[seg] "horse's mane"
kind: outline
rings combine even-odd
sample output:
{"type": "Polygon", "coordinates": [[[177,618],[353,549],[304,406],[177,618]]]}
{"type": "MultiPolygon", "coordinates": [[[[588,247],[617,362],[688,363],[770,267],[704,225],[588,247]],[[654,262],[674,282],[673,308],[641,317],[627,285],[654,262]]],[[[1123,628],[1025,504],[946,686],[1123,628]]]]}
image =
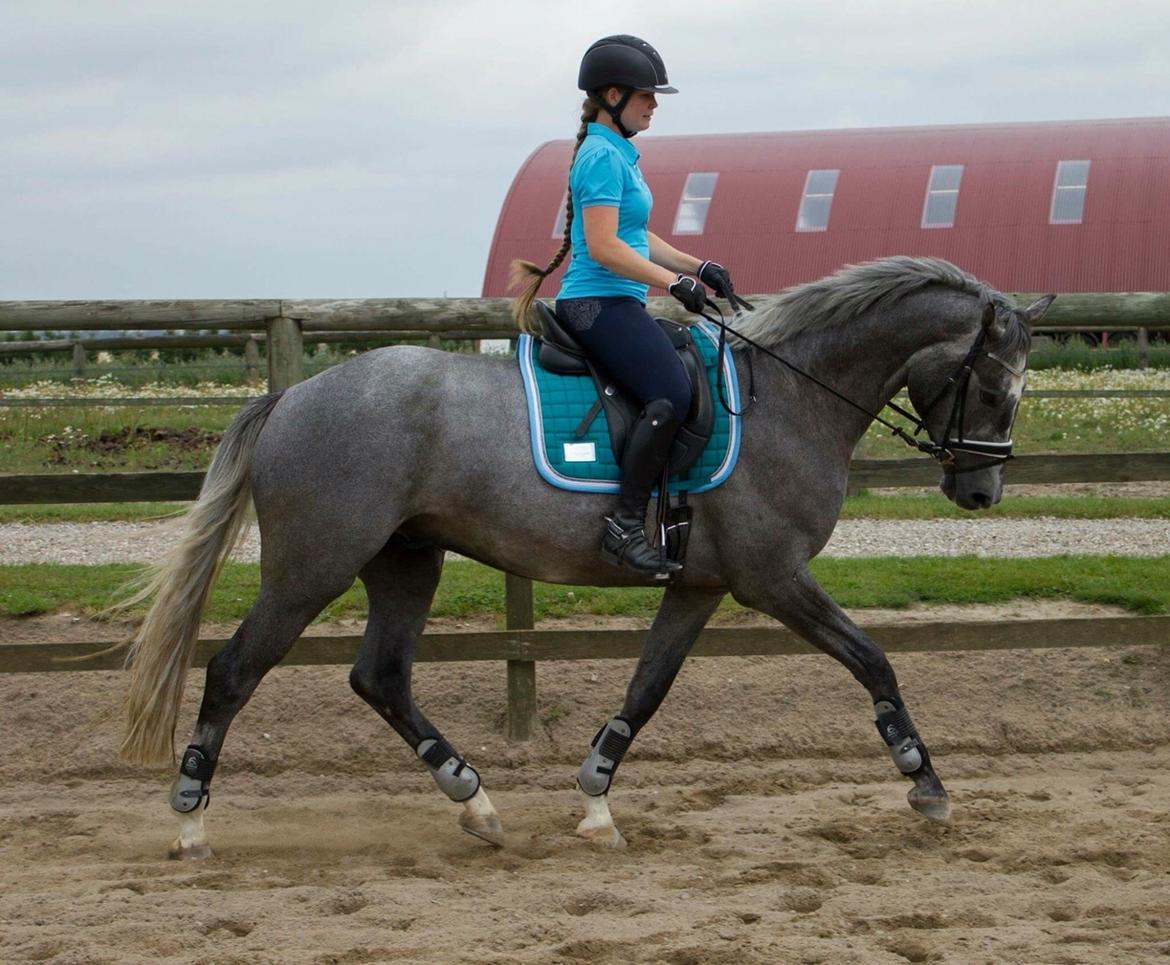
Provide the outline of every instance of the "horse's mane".
{"type": "Polygon", "coordinates": [[[893,256],[855,265],[847,265],[833,274],[816,281],[792,287],[741,318],[734,327],[745,336],[765,346],[773,346],[796,334],[829,328],[845,323],[872,308],[888,308],[906,296],[929,285],[941,285],[977,296],[982,304],[988,301],[1005,308],[1012,307],[1004,296],[944,259],[928,257],[893,256]]]}

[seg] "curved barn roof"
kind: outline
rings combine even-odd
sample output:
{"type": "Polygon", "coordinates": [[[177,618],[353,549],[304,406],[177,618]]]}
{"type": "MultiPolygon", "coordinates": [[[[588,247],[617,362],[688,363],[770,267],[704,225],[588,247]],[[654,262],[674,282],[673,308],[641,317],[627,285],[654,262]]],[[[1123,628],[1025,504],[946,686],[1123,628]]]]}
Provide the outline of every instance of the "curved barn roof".
{"type": "MultiPolygon", "coordinates": [[[[731,266],[740,292],[771,292],[828,274],[843,264],[898,254],[947,258],[1002,291],[1170,291],[1170,117],[1092,121],[992,124],[639,138],[640,165],[656,199],[650,229],[676,247],[731,266]]],[[[542,144],[522,165],[502,206],[485,273],[483,295],[505,295],[509,261],[518,256],[543,264],[558,250],[562,237],[553,234],[562,210],[572,140],[542,144]]],[[[560,271],[542,287],[542,297],[555,295],[560,271]]]]}

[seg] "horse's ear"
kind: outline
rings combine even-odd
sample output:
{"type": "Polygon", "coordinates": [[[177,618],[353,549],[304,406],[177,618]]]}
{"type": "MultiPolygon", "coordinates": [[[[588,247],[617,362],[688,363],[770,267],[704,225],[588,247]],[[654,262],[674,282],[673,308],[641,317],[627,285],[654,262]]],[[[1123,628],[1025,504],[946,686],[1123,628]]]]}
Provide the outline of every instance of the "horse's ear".
{"type": "Polygon", "coordinates": [[[1034,325],[1047,311],[1058,295],[1050,293],[1043,296],[1026,308],[1020,311],[1020,314],[1030,327],[1034,325]]]}
{"type": "Polygon", "coordinates": [[[996,304],[990,300],[983,305],[982,318],[982,327],[989,340],[995,341],[1002,335],[1006,327],[1006,319],[1000,312],[996,304]]]}
{"type": "Polygon", "coordinates": [[[996,318],[996,308],[994,302],[988,301],[983,305],[982,318],[982,328],[989,334],[993,334],[992,330],[995,324],[996,318]]]}

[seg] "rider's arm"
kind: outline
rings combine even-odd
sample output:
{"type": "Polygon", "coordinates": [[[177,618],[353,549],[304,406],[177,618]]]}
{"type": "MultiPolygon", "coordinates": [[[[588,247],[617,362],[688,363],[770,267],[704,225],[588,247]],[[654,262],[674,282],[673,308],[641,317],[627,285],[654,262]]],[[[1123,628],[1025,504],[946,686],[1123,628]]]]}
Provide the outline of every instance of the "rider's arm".
{"type": "MultiPolygon", "coordinates": [[[[643,257],[617,236],[619,208],[607,205],[591,205],[581,210],[588,253],[593,260],[614,273],[639,282],[665,289],[675,282],[676,273],[643,257]]],[[[654,242],[651,240],[651,256],[654,252],[654,242]]]]}
{"type": "Polygon", "coordinates": [[[700,259],[680,251],[667,243],[652,232],[647,231],[647,235],[649,243],[649,257],[652,262],[676,273],[696,274],[702,263],[700,259]]]}

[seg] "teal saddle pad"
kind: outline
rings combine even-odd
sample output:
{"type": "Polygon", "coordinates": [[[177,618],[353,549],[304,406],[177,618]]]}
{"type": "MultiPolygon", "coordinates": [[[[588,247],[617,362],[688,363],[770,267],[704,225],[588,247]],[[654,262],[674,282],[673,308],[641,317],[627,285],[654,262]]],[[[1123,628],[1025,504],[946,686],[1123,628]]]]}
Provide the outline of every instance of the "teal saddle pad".
{"type": "MultiPolygon", "coordinates": [[[[561,375],[544,370],[538,361],[539,340],[527,335],[518,336],[517,352],[528,408],[534,464],[542,479],[561,489],[594,493],[618,493],[620,470],[612,450],[605,412],[600,410],[585,433],[577,437],[576,431],[598,398],[595,384],[589,375],[561,375]]],[[[727,348],[719,360],[717,328],[709,323],[697,323],[689,328],[705,364],[706,376],[711,387],[715,420],[712,435],[701,456],[687,471],[685,477],[672,476],[668,483],[669,492],[701,493],[715,488],[727,479],[738,460],[742,418],[730,415],[720,402],[716,379],[722,363],[724,393],[731,410],[740,411],[738,383],[732,353],[727,348]]]]}

